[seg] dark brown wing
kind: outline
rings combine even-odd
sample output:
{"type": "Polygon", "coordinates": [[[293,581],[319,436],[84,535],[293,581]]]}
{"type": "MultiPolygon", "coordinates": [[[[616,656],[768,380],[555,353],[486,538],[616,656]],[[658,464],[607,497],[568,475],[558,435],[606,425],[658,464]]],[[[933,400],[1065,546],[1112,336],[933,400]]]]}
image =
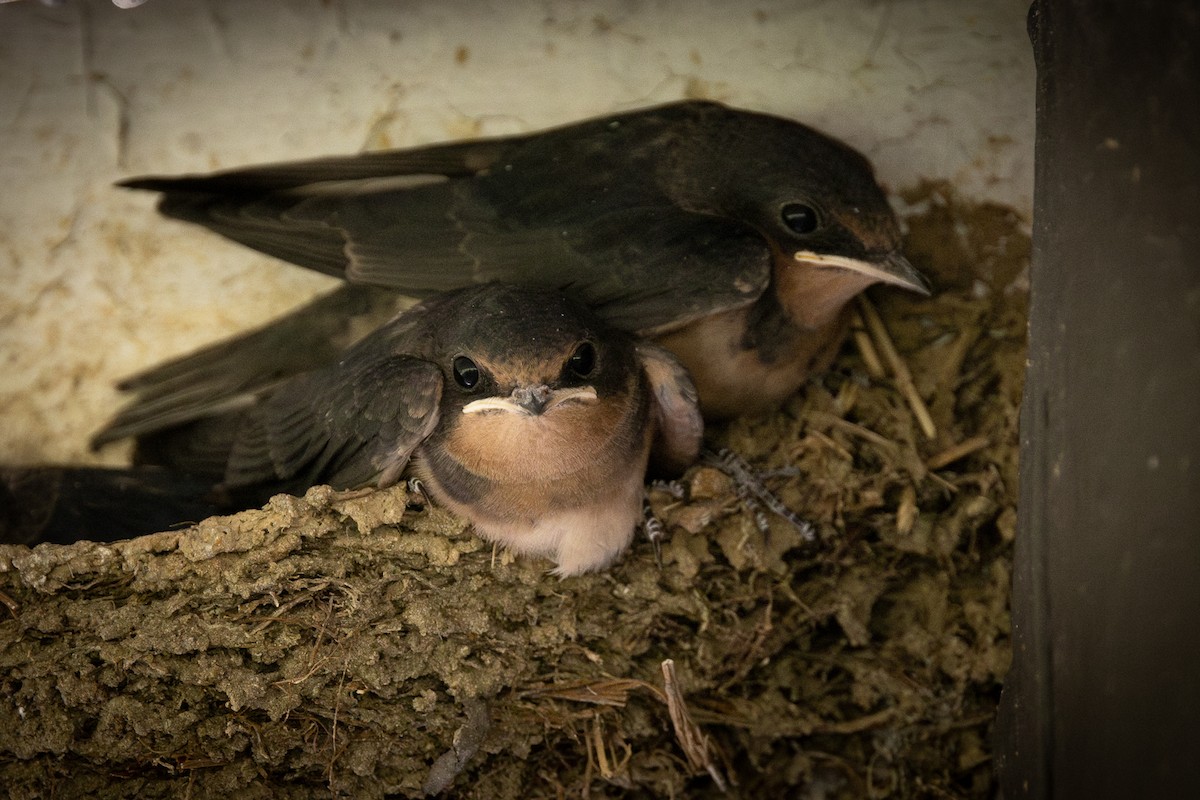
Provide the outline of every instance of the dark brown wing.
{"type": "Polygon", "coordinates": [[[392,291],[363,286],[345,285],[259,328],[216,343],[195,352],[173,360],[123,381],[119,388],[133,393],[133,400],[92,438],[93,448],[130,436],[140,436],[246,405],[266,390],[297,374],[327,366],[358,338],[395,316],[400,297],[392,291]]]}
{"type": "Polygon", "coordinates": [[[391,287],[417,296],[495,279],[567,290],[597,310],[609,322],[630,330],[666,330],[703,314],[749,303],[767,287],[770,273],[770,250],[760,234],[737,220],[689,211],[676,201],[663,163],[704,133],[695,122],[711,105],[682,103],[584,122],[533,135],[232,171],[207,177],[137,179],[126,185],[164,191],[163,213],[201,224],[243,244],[302,265],[362,283],[391,287]]]}
{"type": "Polygon", "coordinates": [[[431,313],[448,300],[438,298],[402,313],[339,355],[335,362],[239,397],[241,405],[182,425],[168,425],[138,437],[137,462],[160,465],[223,482],[226,489],[257,487],[263,492],[241,495],[263,499],[274,491],[299,491],[321,482],[344,488],[374,483],[385,485],[397,479],[412,452],[436,425],[443,378],[440,368],[424,358],[431,339],[431,313]]]}
{"type": "Polygon", "coordinates": [[[350,358],[335,367],[294,378],[245,414],[227,462],[225,483],[232,487],[280,481],[308,484],[327,483],[337,488],[350,488],[372,484],[386,487],[398,480],[412,453],[439,423],[438,405],[442,389],[442,373],[435,364],[410,356],[398,355],[374,356],[366,358],[350,358]]]}

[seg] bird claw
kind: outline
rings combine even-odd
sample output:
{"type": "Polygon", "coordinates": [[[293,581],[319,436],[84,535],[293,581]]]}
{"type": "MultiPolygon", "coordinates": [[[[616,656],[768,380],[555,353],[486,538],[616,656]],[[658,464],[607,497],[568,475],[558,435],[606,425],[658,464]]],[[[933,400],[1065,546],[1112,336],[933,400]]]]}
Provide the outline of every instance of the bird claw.
{"type": "Polygon", "coordinates": [[[769,535],[769,524],[764,507],[794,526],[806,542],[815,541],[815,527],[786,506],[763,482],[760,477],[740,455],[728,449],[722,449],[716,452],[704,447],[701,456],[702,462],[714,467],[729,476],[737,487],[739,496],[752,514],[759,531],[765,536],[769,535]]]}
{"type": "Polygon", "coordinates": [[[429,497],[421,480],[415,477],[407,478],[406,487],[409,496],[406,499],[406,505],[423,508],[430,505],[429,497]]]}
{"type": "Polygon", "coordinates": [[[663,566],[661,546],[665,536],[665,527],[661,521],[654,512],[648,498],[644,496],[642,508],[643,516],[642,526],[647,538],[651,543],[654,549],[655,558],[658,569],[661,570],[663,566]]]}
{"type": "Polygon", "coordinates": [[[742,493],[740,498],[752,516],[757,529],[765,537],[770,536],[770,529],[769,520],[759,501],[752,495],[742,493]]]}
{"type": "Polygon", "coordinates": [[[682,500],[686,499],[687,491],[682,482],[678,480],[667,480],[657,479],[650,482],[649,488],[653,490],[659,490],[666,493],[676,500],[682,500]]]}

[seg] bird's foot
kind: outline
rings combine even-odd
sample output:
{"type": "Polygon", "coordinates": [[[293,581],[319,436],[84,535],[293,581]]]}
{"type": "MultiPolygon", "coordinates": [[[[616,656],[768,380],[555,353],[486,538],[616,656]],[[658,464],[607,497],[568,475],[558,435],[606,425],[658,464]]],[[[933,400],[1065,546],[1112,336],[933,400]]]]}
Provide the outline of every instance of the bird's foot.
{"type": "Polygon", "coordinates": [[[665,538],[665,527],[653,510],[647,494],[643,494],[642,514],[643,512],[642,528],[653,547],[657,566],[661,570],[663,565],[661,548],[662,542],[665,538]]]}
{"type": "Polygon", "coordinates": [[[807,543],[815,540],[815,530],[813,525],[786,506],[763,482],[762,474],[756,473],[740,455],[728,449],[714,451],[706,447],[701,452],[701,462],[720,470],[734,482],[739,497],[753,516],[757,527],[764,536],[769,535],[769,521],[764,507],[793,525],[807,543]]]}
{"type": "Polygon", "coordinates": [[[664,492],[677,500],[685,500],[687,496],[687,490],[683,483],[679,480],[652,480],[648,488],[652,490],[659,490],[664,492]]]}
{"type": "Polygon", "coordinates": [[[407,479],[406,485],[408,496],[406,499],[406,505],[415,508],[425,508],[431,505],[429,497],[421,480],[415,477],[411,477],[407,479]]]}

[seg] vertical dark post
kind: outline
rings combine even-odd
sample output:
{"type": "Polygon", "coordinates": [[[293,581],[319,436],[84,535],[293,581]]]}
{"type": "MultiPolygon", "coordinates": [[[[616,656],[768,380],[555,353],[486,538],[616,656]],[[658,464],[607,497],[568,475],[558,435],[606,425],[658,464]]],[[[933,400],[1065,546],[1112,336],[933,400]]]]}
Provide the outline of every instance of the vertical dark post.
{"type": "Polygon", "coordinates": [[[1038,73],[1036,180],[1029,365],[1022,417],[1020,526],[1014,577],[1014,662],[1002,703],[996,749],[1005,798],[1200,798],[1200,6],[1192,0],[1037,0],[1030,13],[1038,73]]]}

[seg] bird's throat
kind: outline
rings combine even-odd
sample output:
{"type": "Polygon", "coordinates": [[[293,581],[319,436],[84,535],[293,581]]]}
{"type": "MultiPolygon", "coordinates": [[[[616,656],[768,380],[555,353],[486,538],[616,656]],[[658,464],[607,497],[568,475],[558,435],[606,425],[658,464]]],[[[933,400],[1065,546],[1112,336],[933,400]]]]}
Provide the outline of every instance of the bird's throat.
{"type": "Polygon", "coordinates": [[[866,288],[879,280],[877,277],[841,267],[825,266],[806,261],[795,261],[789,258],[784,263],[778,265],[775,274],[776,298],[783,312],[793,325],[804,331],[816,331],[827,327],[837,321],[847,303],[866,288]]]}

